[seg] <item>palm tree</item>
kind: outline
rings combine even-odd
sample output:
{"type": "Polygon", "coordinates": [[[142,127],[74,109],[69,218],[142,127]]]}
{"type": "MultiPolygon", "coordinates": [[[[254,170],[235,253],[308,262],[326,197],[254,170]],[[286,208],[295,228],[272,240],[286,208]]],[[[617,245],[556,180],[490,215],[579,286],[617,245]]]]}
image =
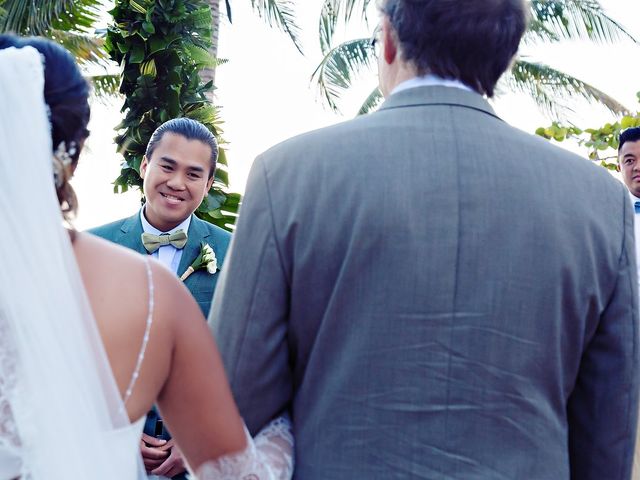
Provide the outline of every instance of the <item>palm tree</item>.
{"type": "MultiPolygon", "coordinates": [[[[107,67],[109,58],[104,47],[104,35],[97,35],[94,26],[106,7],[107,0],[0,0],[0,32],[14,32],[25,35],[40,35],[56,40],[73,53],[80,64],[87,67],[107,67]]],[[[292,0],[250,0],[255,12],[271,26],[276,27],[288,34],[297,49],[302,53],[299,37],[300,30],[295,21],[292,0]]],[[[100,75],[91,75],[90,77],[98,94],[117,92],[119,77],[106,74],[100,75]]],[[[207,0],[212,12],[213,38],[212,45],[209,51],[213,58],[217,59],[218,43],[218,34],[220,22],[220,0],[207,0]]],[[[200,75],[204,82],[215,81],[215,67],[225,61],[214,61],[211,66],[202,70],[200,75]]],[[[231,20],[231,12],[229,0],[224,0],[228,16],[231,20]]]]}
{"type": "MultiPolygon", "coordinates": [[[[332,40],[338,21],[348,23],[357,10],[365,21],[367,10],[373,0],[324,0],[319,23],[320,44],[324,57],[312,75],[326,104],[335,111],[339,111],[338,102],[342,93],[352,85],[355,73],[371,66],[374,61],[369,38],[358,38],[334,46],[332,40]]],[[[531,20],[523,41],[525,47],[542,43],[551,44],[570,39],[586,39],[596,42],[610,43],[625,38],[638,42],[619,23],[607,15],[597,0],[531,0],[531,20]]],[[[568,96],[581,97],[587,101],[599,103],[615,114],[627,113],[628,109],[609,95],[581,80],[546,64],[532,61],[523,56],[518,56],[511,70],[501,80],[500,88],[529,94],[543,111],[556,118],[562,117],[564,112],[562,98],[568,96]]],[[[381,96],[376,87],[363,104],[358,114],[369,112],[380,103],[381,96]]]]}
{"type": "Polygon", "coordinates": [[[92,70],[99,66],[105,69],[105,74],[88,75],[94,86],[94,91],[99,95],[114,93],[117,89],[119,81],[118,76],[107,74],[108,56],[104,48],[104,38],[95,34],[95,25],[99,19],[101,11],[105,8],[105,0],[51,0],[47,1],[29,0],[0,0],[0,32],[13,32],[24,35],[35,35],[47,37],[56,41],[65,47],[73,54],[80,65],[92,70]]]}
{"type": "MultiPolygon", "coordinates": [[[[288,35],[299,52],[302,53],[302,49],[299,37],[300,29],[296,22],[293,8],[294,4],[292,0],[250,0],[254,11],[272,27],[278,28],[288,35]]],[[[213,59],[218,59],[219,28],[221,19],[220,14],[220,4],[221,0],[208,0],[212,16],[212,23],[213,29],[212,42],[209,52],[213,59]]],[[[215,75],[216,65],[214,65],[203,69],[199,74],[204,83],[211,81],[215,85],[215,75]]],[[[232,16],[229,0],[225,0],[226,14],[231,22],[232,16]]],[[[212,100],[213,91],[207,93],[210,102],[212,100]]]]}

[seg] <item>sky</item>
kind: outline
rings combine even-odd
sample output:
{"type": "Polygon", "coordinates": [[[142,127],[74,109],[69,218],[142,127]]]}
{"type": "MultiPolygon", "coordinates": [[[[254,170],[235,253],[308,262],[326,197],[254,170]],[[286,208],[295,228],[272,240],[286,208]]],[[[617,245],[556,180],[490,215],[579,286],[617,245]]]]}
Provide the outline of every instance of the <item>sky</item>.
{"type": "MultiPolygon", "coordinates": [[[[299,53],[285,34],[269,27],[252,11],[248,0],[232,0],[233,24],[225,20],[221,26],[219,56],[230,61],[217,69],[215,103],[220,107],[230,166],[230,182],[232,191],[243,192],[247,174],[254,158],[269,147],[300,133],[350,119],[354,116],[362,100],[377,85],[374,71],[361,77],[357,87],[344,98],[342,114],[336,114],[322,104],[317,88],[311,81],[311,75],[321,58],[317,22],[322,0],[303,0],[298,2],[297,19],[301,27],[304,56],[299,53]]],[[[73,184],[78,194],[80,210],[74,225],[81,230],[132,215],[139,206],[140,194],[136,191],[115,195],[111,184],[119,172],[121,159],[116,152],[113,127],[120,121],[121,100],[108,103],[94,101],[90,129],[92,133],[82,157],[73,184]]],[[[640,46],[629,41],[602,45],[575,41],[520,52],[536,60],[542,60],[584,80],[609,94],[635,111],[640,109],[636,96],[640,88],[640,46]]],[[[506,94],[493,102],[495,110],[503,119],[525,131],[534,132],[537,127],[549,125],[550,121],[541,114],[531,100],[522,95],[506,94]]],[[[640,0],[600,0],[606,11],[640,40],[640,0]]],[[[582,103],[576,110],[580,126],[598,126],[615,119],[602,109],[582,103]]],[[[339,31],[336,39],[368,36],[378,20],[373,12],[369,26],[363,23],[352,25],[347,32],[339,31]]],[[[562,145],[578,151],[576,146],[562,145]]]]}

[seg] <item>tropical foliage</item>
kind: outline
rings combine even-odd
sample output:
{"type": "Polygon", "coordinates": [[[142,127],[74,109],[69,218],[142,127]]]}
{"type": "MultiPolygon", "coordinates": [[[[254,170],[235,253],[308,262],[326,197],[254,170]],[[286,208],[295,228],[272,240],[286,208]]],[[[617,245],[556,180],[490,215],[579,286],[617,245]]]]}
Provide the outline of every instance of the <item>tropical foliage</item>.
{"type": "MultiPolygon", "coordinates": [[[[25,35],[36,35],[50,38],[60,43],[73,54],[81,65],[106,67],[109,57],[104,49],[104,38],[95,35],[95,26],[105,5],[103,0],[57,0],[53,1],[23,0],[0,0],[0,32],[10,32],[25,35]]],[[[118,79],[106,74],[90,76],[98,93],[113,91],[118,79]]]]}
{"type": "MultiPolygon", "coordinates": [[[[334,45],[334,34],[339,23],[347,23],[357,14],[368,24],[367,13],[375,2],[371,0],[324,0],[319,22],[319,37],[323,58],[312,75],[326,104],[335,111],[339,111],[339,102],[344,91],[352,86],[355,73],[371,67],[374,57],[369,38],[361,38],[334,45]]],[[[618,22],[607,15],[597,0],[531,0],[531,21],[523,42],[524,48],[544,44],[554,44],[565,39],[585,39],[601,43],[609,43],[625,38],[636,41],[618,22]]],[[[555,118],[563,117],[563,97],[579,97],[602,104],[614,113],[628,113],[626,107],[602,91],[577,78],[543,63],[533,61],[528,57],[520,56],[509,73],[503,78],[501,88],[527,93],[535,100],[542,110],[555,118]]],[[[363,104],[360,113],[364,113],[377,106],[381,98],[376,88],[363,104]]]]}
{"type": "MultiPolygon", "coordinates": [[[[114,190],[122,192],[133,186],[140,187],[139,168],[150,136],[160,124],[172,118],[184,116],[203,122],[220,140],[221,124],[217,108],[206,99],[205,93],[213,87],[212,83],[203,84],[198,75],[199,69],[219,63],[207,53],[211,36],[211,13],[204,0],[118,0],[112,12],[114,23],[108,30],[105,46],[112,59],[122,66],[122,82],[119,91],[126,97],[122,110],[126,117],[118,127],[117,143],[124,160],[120,176],[116,179],[114,190]]],[[[214,185],[196,212],[199,217],[225,228],[234,223],[240,200],[239,194],[224,193],[228,183],[226,152],[221,148],[214,185]]]]}
{"type": "MultiPolygon", "coordinates": [[[[536,133],[544,138],[558,142],[573,141],[587,150],[587,154],[589,159],[610,170],[617,170],[617,151],[620,133],[628,127],[640,127],[640,110],[634,114],[627,114],[614,123],[606,123],[601,126],[586,128],[581,128],[574,125],[568,125],[558,122],[553,122],[550,126],[537,128],[536,133]]],[[[640,103],[640,91],[636,95],[640,103]]]]}

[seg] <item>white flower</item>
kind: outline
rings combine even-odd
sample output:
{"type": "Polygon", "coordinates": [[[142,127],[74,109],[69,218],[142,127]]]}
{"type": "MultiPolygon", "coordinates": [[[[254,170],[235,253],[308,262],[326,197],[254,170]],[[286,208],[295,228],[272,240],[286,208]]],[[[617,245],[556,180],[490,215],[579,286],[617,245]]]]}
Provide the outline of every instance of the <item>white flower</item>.
{"type": "Polygon", "coordinates": [[[208,262],[206,266],[208,273],[212,274],[216,273],[217,267],[217,262],[214,255],[212,260],[208,262]]]}
{"type": "Polygon", "coordinates": [[[199,255],[182,275],[181,280],[185,281],[194,271],[201,269],[206,269],[209,274],[215,274],[218,268],[217,264],[217,260],[214,252],[210,245],[201,242],[201,247],[199,255]]]}

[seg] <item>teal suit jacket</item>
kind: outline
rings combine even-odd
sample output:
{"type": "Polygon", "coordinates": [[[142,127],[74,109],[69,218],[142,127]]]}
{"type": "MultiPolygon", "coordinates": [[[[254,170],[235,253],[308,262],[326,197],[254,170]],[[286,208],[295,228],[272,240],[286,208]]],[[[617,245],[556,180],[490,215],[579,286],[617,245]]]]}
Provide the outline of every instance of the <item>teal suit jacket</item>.
{"type": "MultiPolygon", "coordinates": [[[[211,246],[215,254],[219,270],[213,275],[202,269],[191,274],[184,283],[190,291],[200,307],[205,317],[208,315],[211,305],[213,294],[225,257],[231,237],[230,233],[221,228],[204,221],[192,215],[188,233],[188,241],[184,248],[178,270],[178,276],[182,275],[199,254],[201,241],[211,246]]],[[[135,215],[101,226],[88,230],[93,234],[143,254],[147,254],[141,239],[143,231],[139,211],[135,215]]]]}

